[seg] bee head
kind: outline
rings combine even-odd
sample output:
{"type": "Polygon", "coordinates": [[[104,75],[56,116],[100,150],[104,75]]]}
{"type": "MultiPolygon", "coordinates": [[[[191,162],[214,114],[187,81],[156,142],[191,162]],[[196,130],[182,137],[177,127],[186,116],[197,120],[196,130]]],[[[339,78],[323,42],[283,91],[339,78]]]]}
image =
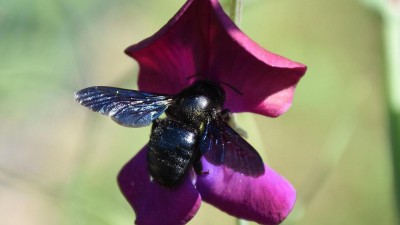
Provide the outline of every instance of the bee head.
{"type": "Polygon", "coordinates": [[[177,112],[181,115],[188,121],[194,124],[205,122],[209,118],[221,109],[225,100],[225,93],[218,83],[213,82],[208,80],[200,80],[193,83],[193,84],[176,95],[175,100],[179,109],[173,109],[174,107],[170,108],[169,112],[177,112]]]}

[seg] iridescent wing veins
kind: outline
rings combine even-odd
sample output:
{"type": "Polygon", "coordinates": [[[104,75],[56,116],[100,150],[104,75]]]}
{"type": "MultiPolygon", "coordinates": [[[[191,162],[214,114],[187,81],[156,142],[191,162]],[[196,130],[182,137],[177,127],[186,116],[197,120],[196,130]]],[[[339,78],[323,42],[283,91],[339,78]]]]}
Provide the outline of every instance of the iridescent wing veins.
{"type": "Polygon", "coordinates": [[[130,127],[139,127],[148,126],[164,112],[172,102],[172,96],[168,95],[162,95],[139,91],[103,86],[96,86],[83,89],[75,93],[75,100],[84,106],[89,108],[94,111],[111,117],[114,121],[123,126],[130,127]]]}
{"type": "Polygon", "coordinates": [[[233,170],[248,176],[257,177],[265,173],[264,165],[262,159],[257,151],[245,140],[224,121],[221,119],[209,121],[205,126],[199,145],[201,151],[204,157],[211,163],[215,165],[225,165],[233,170]]]}

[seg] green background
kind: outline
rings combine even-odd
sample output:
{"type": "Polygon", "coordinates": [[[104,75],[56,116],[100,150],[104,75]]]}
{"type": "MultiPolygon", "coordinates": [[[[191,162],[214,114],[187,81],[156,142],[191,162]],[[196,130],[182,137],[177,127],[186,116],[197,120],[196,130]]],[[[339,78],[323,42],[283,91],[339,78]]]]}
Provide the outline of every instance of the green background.
{"type": "MultiPolygon", "coordinates": [[[[122,52],[126,47],[153,34],[182,6],[185,0],[117,0],[113,1],[103,0],[0,0],[0,225],[87,225],[133,225],[134,214],[116,186],[116,175],[120,169],[148,140],[150,128],[130,129],[119,126],[106,117],[93,113],[73,101],[73,92],[88,86],[104,85],[135,89],[138,69],[137,64],[122,52]]],[[[271,51],[308,65],[308,72],[298,86],[292,107],[287,113],[275,119],[247,114],[238,114],[238,123],[249,133],[249,142],[260,151],[266,162],[293,183],[299,193],[295,209],[284,225],[359,225],[396,225],[391,159],[384,107],[384,66],[380,17],[357,0],[245,0],[241,28],[254,40],[271,51]]],[[[236,220],[204,202],[199,212],[189,224],[234,224],[236,220]]],[[[225,7],[229,1],[223,1],[225,7]]]]}

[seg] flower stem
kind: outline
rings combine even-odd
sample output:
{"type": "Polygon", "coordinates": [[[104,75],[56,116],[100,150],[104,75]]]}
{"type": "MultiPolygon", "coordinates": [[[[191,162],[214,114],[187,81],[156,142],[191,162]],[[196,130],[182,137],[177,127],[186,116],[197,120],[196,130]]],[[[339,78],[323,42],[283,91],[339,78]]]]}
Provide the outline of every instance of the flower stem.
{"type": "Polygon", "coordinates": [[[383,14],[384,43],[386,58],[386,66],[387,70],[386,72],[387,104],[388,122],[390,137],[393,162],[395,188],[395,192],[397,204],[397,215],[400,215],[400,18],[399,14],[385,13],[387,14],[383,14]]]}
{"type": "Polygon", "coordinates": [[[230,16],[231,18],[235,23],[238,27],[240,25],[242,10],[243,7],[242,0],[231,0],[230,12],[230,16]]]}
{"type": "Polygon", "coordinates": [[[242,219],[237,219],[237,225],[249,225],[249,222],[242,219]]]}
{"type": "MultiPolygon", "coordinates": [[[[242,10],[243,7],[242,0],[231,0],[230,11],[230,17],[237,26],[239,26],[240,25],[242,10]]],[[[236,223],[238,225],[247,225],[250,224],[246,221],[242,219],[237,218],[236,223]]]]}
{"type": "Polygon", "coordinates": [[[397,205],[396,211],[397,211],[398,220],[400,221],[400,40],[400,0],[388,0],[384,1],[380,0],[363,0],[367,5],[381,13],[383,24],[383,37],[385,54],[386,70],[386,106],[388,125],[388,130],[390,137],[393,165],[394,185],[395,198],[397,205]]]}

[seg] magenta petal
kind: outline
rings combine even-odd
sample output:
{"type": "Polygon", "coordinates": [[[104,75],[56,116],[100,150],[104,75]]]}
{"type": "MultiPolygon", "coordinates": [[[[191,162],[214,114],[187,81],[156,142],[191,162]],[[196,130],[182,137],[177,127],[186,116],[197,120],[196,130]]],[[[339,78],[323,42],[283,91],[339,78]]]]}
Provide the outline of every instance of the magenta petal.
{"type": "Polygon", "coordinates": [[[209,173],[198,176],[197,181],[197,189],[200,193],[203,200],[228,213],[234,216],[257,222],[261,224],[278,224],[285,219],[293,208],[296,198],[296,192],[292,185],[280,175],[267,166],[265,166],[265,174],[257,178],[248,177],[223,166],[215,166],[209,163],[203,157],[202,161],[203,167],[203,171],[208,171],[209,173]]]}
{"type": "Polygon", "coordinates": [[[147,145],[122,168],[118,176],[118,182],[121,190],[125,197],[133,208],[136,214],[136,219],[135,224],[140,225],[160,225],[158,224],[173,225],[186,224],[195,215],[199,208],[201,203],[201,198],[198,192],[194,187],[189,176],[185,180],[180,186],[174,189],[169,189],[162,187],[151,181],[148,171],[146,155],[147,149],[147,145]]]}
{"type": "Polygon", "coordinates": [[[306,70],[305,66],[272,53],[264,49],[251,40],[244,33],[240,31],[223,11],[217,0],[189,0],[167,24],[151,37],[127,49],[126,53],[136,59],[140,65],[139,82],[139,90],[169,94],[177,93],[191,83],[187,78],[196,74],[200,77],[206,77],[211,80],[224,82],[240,91],[243,95],[238,94],[230,87],[223,85],[227,95],[225,106],[234,112],[252,112],[274,117],[283,113],[290,107],[296,85],[306,70]]]}
{"type": "Polygon", "coordinates": [[[223,11],[217,0],[211,0],[214,10],[210,20],[212,19],[210,31],[211,41],[208,47],[213,50],[210,52],[208,72],[212,77],[212,79],[228,83],[243,94],[243,97],[229,88],[225,88],[227,95],[225,106],[234,112],[252,112],[268,116],[275,117],[280,115],[288,110],[291,105],[295,88],[298,82],[306,71],[306,66],[277,55],[266,50],[253,41],[237,27],[227,15],[223,11]]]}
{"type": "Polygon", "coordinates": [[[180,10],[168,23],[152,36],[126,49],[125,52],[138,61],[140,68],[138,83],[140,90],[159,93],[174,94],[180,91],[191,83],[187,78],[203,71],[206,65],[207,53],[208,49],[205,37],[208,31],[204,24],[203,18],[208,14],[205,10],[210,10],[203,7],[196,6],[203,2],[208,2],[203,0],[198,1],[188,0],[180,10]]]}

